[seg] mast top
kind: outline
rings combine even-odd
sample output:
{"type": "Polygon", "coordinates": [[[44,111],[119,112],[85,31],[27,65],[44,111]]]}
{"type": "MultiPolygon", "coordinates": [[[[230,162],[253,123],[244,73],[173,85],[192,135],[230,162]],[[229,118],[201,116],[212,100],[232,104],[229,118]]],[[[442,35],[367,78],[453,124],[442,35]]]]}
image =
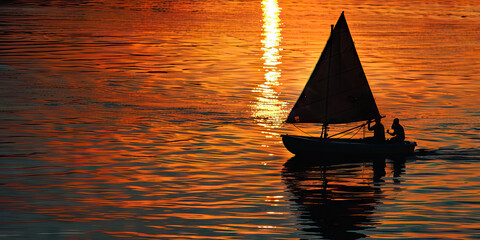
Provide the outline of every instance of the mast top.
{"type": "Polygon", "coordinates": [[[342,14],[335,25],[331,25],[331,34],[319,59],[310,77],[286,121],[288,123],[315,123],[336,124],[354,122],[373,119],[380,116],[379,112],[359,58],[350,32],[342,11],[342,14]]]}

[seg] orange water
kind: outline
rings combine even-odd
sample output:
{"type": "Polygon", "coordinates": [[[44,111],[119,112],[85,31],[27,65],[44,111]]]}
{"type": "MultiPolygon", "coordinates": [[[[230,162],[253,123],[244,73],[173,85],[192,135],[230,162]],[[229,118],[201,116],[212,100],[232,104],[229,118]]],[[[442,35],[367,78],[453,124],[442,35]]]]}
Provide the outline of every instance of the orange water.
{"type": "MultiPolygon", "coordinates": [[[[140,239],[199,238],[203,239],[394,238],[478,238],[480,179],[479,122],[480,84],[480,5],[467,1],[390,1],[383,3],[374,1],[187,1],[42,1],[17,0],[0,4],[0,137],[0,239],[140,239]],[[391,160],[329,166],[282,166],[293,156],[283,147],[279,135],[283,133],[302,134],[297,129],[283,122],[306,82],[326,42],[330,28],[343,10],[371,88],[387,129],[395,117],[400,118],[409,139],[416,141],[422,151],[404,162],[391,160]]],[[[300,125],[302,130],[319,135],[319,126],[300,125]]],[[[332,126],[332,134],[345,126],[332,126]]]]}

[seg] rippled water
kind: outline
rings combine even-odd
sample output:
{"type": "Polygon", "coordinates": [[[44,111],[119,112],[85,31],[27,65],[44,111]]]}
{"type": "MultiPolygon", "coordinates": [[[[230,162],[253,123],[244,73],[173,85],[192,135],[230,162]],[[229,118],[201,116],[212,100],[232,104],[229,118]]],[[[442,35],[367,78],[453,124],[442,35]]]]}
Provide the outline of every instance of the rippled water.
{"type": "MultiPolygon", "coordinates": [[[[0,3],[0,239],[191,239],[299,239],[416,238],[451,239],[480,238],[480,117],[480,14],[480,5],[467,1],[391,1],[383,3],[376,1],[230,1],[45,1],[12,0],[0,3]],[[401,119],[409,139],[417,141],[420,151],[408,159],[353,159],[363,161],[325,166],[311,163],[316,159],[296,159],[283,147],[279,133],[300,133],[293,127],[282,123],[306,82],[327,40],[330,27],[344,10],[361,60],[386,126],[396,117],[401,119]]],[[[300,126],[304,131],[319,135],[319,126],[300,126]]]]}

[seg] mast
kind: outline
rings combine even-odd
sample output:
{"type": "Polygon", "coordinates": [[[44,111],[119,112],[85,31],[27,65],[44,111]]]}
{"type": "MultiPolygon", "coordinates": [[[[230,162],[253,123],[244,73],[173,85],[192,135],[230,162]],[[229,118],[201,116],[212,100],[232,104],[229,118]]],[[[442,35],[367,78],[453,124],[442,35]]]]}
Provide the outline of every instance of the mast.
{"type": "MultiPolygon", "coordinates": [[[[326,95],[325,106],[325,120],[322,126],[322,128],[323,138],[327,138],[328,134],[327,132],[328,128],[328,100],[330,76],[331,72],[330,70],[331,68],[331,59],[333,46],[331,44],[330,46],[329,53],[328,70],[326,86],[326,92],[325,97],[326,95]]],[[[332,23],[331,28],[331,32],[329,41],[331,42],[333,33],[334,26],[332,23]]]]}
{"type": "Polygon", "coordinates": [[[380,116],[379,112],[359,58],[351,35],[343,11],[336,24],[331,26],[331,33],[318,61],[303,90],[297,100],[286,120],[287,123],[319,123],[323,124],[320,138],[328,138],[328,126],[331,124],[337,124],[348,123],[372,119],[380,116]]]}

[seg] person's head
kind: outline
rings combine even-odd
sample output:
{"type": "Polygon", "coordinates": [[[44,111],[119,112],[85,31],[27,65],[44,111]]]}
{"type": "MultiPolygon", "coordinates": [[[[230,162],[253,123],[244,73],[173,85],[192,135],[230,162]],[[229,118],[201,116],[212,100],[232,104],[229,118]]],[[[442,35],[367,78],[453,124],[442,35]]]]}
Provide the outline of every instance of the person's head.
{"type": "Polygon", "coordinates": [[[375,123],[380,123],[381,122],[381,118],[379,117],[380,118],[375,118],[375,123]]]}
{"type": "Polygon", "coordinates": [[[393,122],[393,124],[399,124],[399,119],[397,118],[395,118],[393,122]]]}

